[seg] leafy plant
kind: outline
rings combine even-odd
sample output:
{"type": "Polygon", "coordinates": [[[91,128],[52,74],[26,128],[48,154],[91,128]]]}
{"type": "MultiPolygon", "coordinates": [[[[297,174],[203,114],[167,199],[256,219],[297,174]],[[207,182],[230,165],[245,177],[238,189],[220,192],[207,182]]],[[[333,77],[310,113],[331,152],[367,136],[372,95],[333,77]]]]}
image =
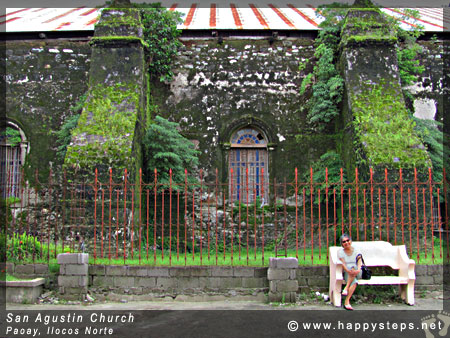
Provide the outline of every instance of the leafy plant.
{"type": "Polygon", "coordinates": [[[24,233],[21,235],[16,233],[9,235],[5,237],[4,232],[2,232],[2,240],[4,240],[6,244],[6,257],[7,261],[25,260],[26,259],[40,258],[43,251],[43,247],[39,241],[39,239],[31,235],[24,233]]]}
{"type": "Polygon", "coordinates": [[[86,100],[87,95],[84,93],[74,105],[70,107],[70,111],[75,115],[70,116],[63,124],[59,130],[55,132],[57,148],[57,152],[56,154],[58,159],[63,162],[67,151],[67,147],[68,147],[71,141],[72,137],[72,132],[76,127],[84,104],[86,100]]]}
{"type": "MultiPolygon", "coordinates": [[[[167,120],[159,116],[155,116],[155,122],[149,125],[147,132],[144,138],[143,146],[145,159],[146,177],[149,182],[154,181],[154,169],[157,169],[157,179],[158,183],[169,184],[169,170],[172,169],[172,182],[181,183],[185,182],[185,168],[188,172],[192,172],[198,164],[198,158],[199,152],[194,149],[194,145],[187,139],[178,132],[178,124],[167,120]]],[[[192,175],[189,175],[188,180],[193,180],[192,175]]]]}
{"type": "Polygon", "coordinates": [[[338,73],[334,64],[337,46],[339,40],[337,35],[340,31],[335,27],[327,27],[319,32],[319,36],[317,42],[317,47],[314,55],[317,61],[312,73],[308,74],[302,82],[300,89],[300,94],[305,93],[307,87],[312,83],[312,97],[308,104],[308,110],[307,119],[310,124],[321,130],[325,128],[325,124],[333,120],[340,112],[338,105],[342,101],[343,89],[343,79],[338,73]]]}
{"type": "Polygon", "coordinates": [[[448,136],[444,138],[443,128],[443,124],[437,121],[417,118],[413,117],[415,124],[415,129],[422,138],[431,160],[433,171],[433,180],[437,182],[442,181],[443,177],[443,169],[444,167],[448,168],[450,164],[449,156],[445,154],[444,140],[449,140],[448,136]]]}
{"type": "Polygon", "coordinates": [[[7,139],[7,143],[13,147],[17,146],[22,140],[20,133],[20,131],[16,129],[10,127],[6,127],[6,129],[0,134],[0,138],[2,136],[6,138],[7,139]]]}
{"type": "Polygon", "coordinates": [[[171,65],[179,49],[182,45],[178,38],[182,31],[177,29],[177,24],[182,22],[181,17],[181,13],[174,11],[169,11],[158,3],[148,4],[144,3],[142,4],[134,4],[136,7],[141,8],[142,22],[144,26],[144,39],[148,44],[146,51],[148,56],[147,59],[150,74],[159,77],[161,81],[171,80],[173,76],[171,65]]]}
{"type": "Polygon", "coordinates": [[[178,51],[182,44],[178,38],[182,31],[177,29],[177,24],[182,22],[182,13],[175,11],[169,11],[158,2],[152,3],[128,3],[123,1],[118,3],[114,2],[106,2],[110,9],[115,7],[124,8],[130,7],[140,9],[142,23],[144,28],[143,32],[146,50],[147,61],[149,69],[149,73],[153,76],[159,77],[160,81],[169,81],[173,78],[173,73],[171,69],[171,65],[178,51]]]}

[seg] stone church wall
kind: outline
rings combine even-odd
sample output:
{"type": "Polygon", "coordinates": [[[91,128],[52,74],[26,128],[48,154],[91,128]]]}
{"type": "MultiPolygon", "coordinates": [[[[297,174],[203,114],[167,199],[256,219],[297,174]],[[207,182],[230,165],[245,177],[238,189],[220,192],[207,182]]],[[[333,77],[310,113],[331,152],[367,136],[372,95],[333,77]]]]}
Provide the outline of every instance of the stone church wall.
{"type": "MultiPolygon", "coordinates": [[[[299,87],[303,78],[311,71],[314,50],[312,38],[288,38],[276,39],[271,45],[267,39],[235,39],[229,38],[220,45],[216,39],[183,40],[184,46],[174,66],[174,79],[171,83],[153,85],[152,93],[161,115],[179,123],[183,134],[189,138],[198,141],[198,147],[201,152],[201,165],[212,180],[214,168],[218,168],[222,179],[226,178],[228,148],[232,131],[252,121],[261,127],[269,139],[269,170],[271,179],[292,179],[295,166],[302,173],[327,150],[335,149],[341,145],[341,132],[332,126],[322,135],[309,128],[306,123],[306,105],[308,98],[299,94],[299,87]],[[298,63],[307,61],[307,69],[299,71],[298,63]]],[[[72,113],[70,109],[87,90],[88,75],[90,66],[91,48],[87,41],[77,41],[61,39],[48,40],[6,41],[6,117],[22,127],[30,144],[30,153],[27,158],[26,167],[40,170],[42,180],[47,176],[50,165],[58,166],[54,131],[59,129],[72,113]]],[[[443,116],[442,72],[443,54],[441,40],[420,42],[424,48],[421,60],[426,69],[413,89],[417,114],[442,120],[443,116]]]]}
{"type": "Polygon", "coordinates": [[[26,162],[26,167],[31,168],[29,176],[35,169],[39,169],[41,179],[47,179],[49,166],[58,164],[54,153],[56,148],[54,131],[58,130],[61,126],[72,113],[70,109],[86,91],[90,62],[91,48],[87,42],[77,42],[65,40],[55,40],[35,41],[7,41],[6,48],[6,116],[21,127],[30,143],[30,152],[26,162]]]}

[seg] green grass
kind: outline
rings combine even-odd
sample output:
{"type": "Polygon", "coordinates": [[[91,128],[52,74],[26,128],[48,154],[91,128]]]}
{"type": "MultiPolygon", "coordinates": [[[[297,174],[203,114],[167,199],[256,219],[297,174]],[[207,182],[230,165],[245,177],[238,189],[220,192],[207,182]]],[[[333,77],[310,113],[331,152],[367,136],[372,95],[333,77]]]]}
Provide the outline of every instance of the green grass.
{"type": "MultiPolygon", "coordinates": [[[[163,256],[160,250],[156,250],[156,260],[153,251],[149,249],[148,258],[144,247],[141,251],[141,260],[139,260],[139,251],[135,250],[132,258],[130,251],[127,255],[127,257],[124,261],[123,253],[119,252],[118,259],[115,258],[115,251],[111,253],[111,259],[108,258],[108,252],[106,249],[102,258],[99,251],[95,259],[93,253],[89,253],[89,264],[117,265],[138,265],[161,266],[198,266],[202,265],[206,266],[210,265],[231,266],[269,266],[269,257],[275,257],[275,250],[264,250],[264,260],[263,260],[261,248],[256,250],[256,258],[254,248],[249,248],[248,261],[247,258],[247,252],[245,247],[241,247],[241,254],[239,258],[239,247],[233,248],[233,261],[231,258],[231,248],[227,248],[225,258],[222,250],[219,250],[216,261],[215,251],[211,249],[209,259],[208,256],[207,248],[202,248],[202,255],[201,260],[198,247],[194,253],[188,251],[185,261],[184,248],[180,248],[179,257],[177,258],[176,249],[172,251],[171,259],[168,250],[164,250],[163,256]]],[[[298,254],[299,266],[328,266],[327,253],[327,248],[323,245],[320,250],[317,246],[313,251],[313,256],[310,248],[299,247],[298,254]]],[[[408,248],[407,250],[408,256],[415,261],[417,265],[426,265],[443,264],[446,259],[447,252],[444,247],[441,252],[439,244],[435,244],[433,261],[431,247],[427,247],[427,253],[422,248],[418,258],[415,250],[411,256],[408,248]]],[[[12,262],[20,264],[42,263],[50,265],[50,272],[58,272],[60,268],[53,251],[49,261],[47,255],[34,260],[30,257],[20,260],[12,260],[8,258],[8,262],[12,262]]],[[[289,249],[287,253],[287,257],[297,257],[296,249],[289,249]]],[[[284,249],[278,251],[278,257],[284,257],[284,249]]]]}
{"type": "Polygon", "coordinates": [[[2,272],[1,274],[0,272],[0,280],[5,281],[17,281],[30,280],[34,278],[18,278],[10,274],[2,272]]]}
{"type": "MultiPolygon", "coordinates": [[[[156,253],[156,260],[153,251],[149,251],[148,258],[146,252],[141,252],[141,261],[139,261],[139,252],[135,253],[132,259],[130,254],[126,259],[120,256],[116,260],[115,256],[109,259],[107,253],[103,258],[98,255],[96,258],[91,254],[89,258],[89,264],[121,265],[139,265],[162,266],[197,266],[201,265],[240,266],[269,266],[269,257],[275,257],[274,251],[264,251],[264,260],[261,249],[256,251],[256,259],[254,250],[249,250],[248,261],[247,258],[247,251],[241,249],[241,255],[239,258],[239,249],[234,249],[232,257],[229,249],[224,257],[223,251],[217,253],[217,261],[215,253],[211,251],[209,258],[206,250],[203,250],[201,257],[199,252],[187,253],[185,258],[184,252],[179,254],[178,259],[176,251],[172,253],[171,258],[168,251],[164,251],[164,255],[159,249],[156,253]]],[[[314,260],[311,259],[311,250],[307,249],[306,259],[303,259],[303,251],[299,252],[299,265],[327,265],[326,252],[322,252],[319,260],[319,250],[314,250],[314,260]]],[[[288,257],[296,257],[296,250],[288,250],[288,257]]],[[[284,250],[277,253],[280,254],[282,253],[284,258],[284,250]]]]}
{"type": "MultiPolygon", "coordinates": [[[[207,249],[202,251],[202,255],[200,258],[200,252],[187,253],[185,258],[184,252],[180,251],[179,258],[174,250],[170,258],[168,250],[163,253],[159,250],[156,251],[156,259],[153,251],[148,251],[148,260],[146,250],[141,250],[141,258],[139,261],[139,253],[137,250],[132,257],[129,253],[125,260],[123,254],[116,259],[115,255],[111,255],[111,259],[108,258],[108,253],[104,252],[103,258],[98,254],[94,260],[94,254],[90,254],[89,259],[89,264],[116,265],[138,265],[161,266],[198,266],[202,265],[239,266],[269,266],[269,257],[275,257],[275,252],[271,250],[265,250],[263,260],[262,251],[258,249],[255,256],[254,249],[249,250],[248,261],[247,258],[247,250],[241,248],[241,254],[239,258],[239,248],[233,249],[233,261],[231,258],[231,250],[228,248],[224,258],[223,251],[219,251],[216,258],[215,251],[210,251],[210,255],[208,259],[207,249]]],[[[327,253],[326,247],[321,249],[314,249],[311,255],[311,248],[299,248],[298,253],[298,258],[299,266],[328,266],[327,253]]],[[[439,250],[439,246],[435,246],[434,251],[435,256],[433,261],[430,247],[427,252],[421,251],[417,260],[417,253],[413,251],[413,255],[408,258],[415,260],[416,264],[425,265],[443,264],[447,252],[442,251],[442,257],[440,257],[439,250]]],[[[287,257],[297,257],[296,249],[287,251],[287,257]]],[[[284,257],[284,250],[278,250],[278,257],[284,257]]]]}

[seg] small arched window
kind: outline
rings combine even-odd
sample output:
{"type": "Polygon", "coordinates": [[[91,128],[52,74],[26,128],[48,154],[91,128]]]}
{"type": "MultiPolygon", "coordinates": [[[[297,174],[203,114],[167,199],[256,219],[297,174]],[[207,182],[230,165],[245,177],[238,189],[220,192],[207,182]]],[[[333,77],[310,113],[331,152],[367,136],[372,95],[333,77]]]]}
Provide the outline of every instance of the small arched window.
{"type": "Polygon", "coordinates": [[[11,122],[8,122],[0,134],[0,168],[1,190],[1,194],[3,198],[10,197],[19,197],[20,191],[21,169],[25,160],[25,156],[29,150],[28,143],[23,132],[19,127],[19,126],[11,122]]]}
{"type": "Polygon", "coordinates": [[[267,203],[268,189],[268,162],[267,137],[260,131],[252,127],[245,127],[234,132],[230,140],[229,167],[230,194],[232,192],[233,201],[241,200],[241,203],[253,203],[255,199],[259,197],[261,199],[260,203],[267,203]],[[233,168],[233,174],[230,173],[233,168]]]}

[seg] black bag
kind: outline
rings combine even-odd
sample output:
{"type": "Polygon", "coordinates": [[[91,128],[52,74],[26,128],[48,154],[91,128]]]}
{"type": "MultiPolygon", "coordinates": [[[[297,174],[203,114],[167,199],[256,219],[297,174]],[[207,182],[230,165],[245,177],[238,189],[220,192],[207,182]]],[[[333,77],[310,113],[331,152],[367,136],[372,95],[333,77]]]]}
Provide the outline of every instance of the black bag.
{"type": "Polygon", "coordinates": [[[361,279],[366,280],[370,280],[372,275],[372,273],[370,269],[366,266],[363,258],[362,255],[360,255],[357,257],[357,261],[359,256],[360,257],[362,261],[361,270],[361,279]]]}

